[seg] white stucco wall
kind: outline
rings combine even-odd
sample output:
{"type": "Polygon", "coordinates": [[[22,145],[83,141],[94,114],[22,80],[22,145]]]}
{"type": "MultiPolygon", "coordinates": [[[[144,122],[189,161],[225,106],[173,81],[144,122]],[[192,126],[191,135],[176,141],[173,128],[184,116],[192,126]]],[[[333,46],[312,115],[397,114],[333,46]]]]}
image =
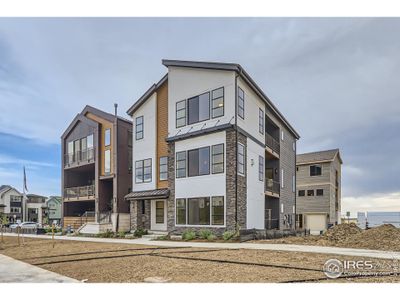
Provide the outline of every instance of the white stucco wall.
{"type": "MultiPolygon", "coordinates": [[[[175,67],[169,67],[168,70],[168,119],[168,127],[169,137],[174,136],[179,132],[179,135],[187,133],[192,127],[191,131],[202,129],[215,126],[218,121],[218,125],[228,123],[233,118],[235,111],[235,73],[232,71],[225,71],[198,69],[175,67]],[[221,87],[224,87],[224,116],[213,119],[210,112],[210,119],[205,121],[178,128],[176,128],[176,102],[178,102],[221,87]]],[[[210,98],[210,106],[211,104],[211,96],[210,98]]]]}
{"type": "MultiPolygon", "coordinates": [[[[247,141],[247,228],[264,229],[264,214],[265,206],[264,185],[264,181],[260,181],[258,176],[259,164],[259,156],[265,157],[264,152],[264,148],[248,138],[247,141]]],[[[265,158],[264,160],[264,168],[265,166],[265,158]]],[[[264,177],[265,179],[265,172],[264,177]]]]}
{"type": "Polygon", "coordinates": [[[157,124],[156,115],[156,99],[157,95],[155,92],[133,115],[133,140],[132,154],[133,160],[133,166],[132,175],[133,181],[132,190],[135,191],[152,190],[156,188],[156,163],[158,163],[156,160],[156,128],[157,124]],[[135,183],[135,162],[139,160],[147,159],[152,158],[152,181],[148,183],[135,183]],[[144,132],[143,139],[137,140],[135,139],[136,125],[136,118],[141,116],[145,117],[144,118],[144,132]]]}
{"type": "Polygon", "coordinates": [[[10,214],[10,199],[12,195],[17,196],[23,196],[19,192],[12,188],[12,189],[9,190],[1,195],[0,202],[0,204],[3,204],[7,206],[5,207],[4,208],[4,213],[10,214]]]}

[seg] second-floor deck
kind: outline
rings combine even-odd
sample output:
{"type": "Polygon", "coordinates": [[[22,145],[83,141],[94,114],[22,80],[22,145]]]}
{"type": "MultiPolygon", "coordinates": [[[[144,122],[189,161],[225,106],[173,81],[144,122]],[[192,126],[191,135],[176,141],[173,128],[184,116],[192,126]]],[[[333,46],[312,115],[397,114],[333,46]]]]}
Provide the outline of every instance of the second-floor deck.
{"type": "Polygon", "coordinates": [[[93,147],[85,150],[77,151],[73,153],[69,153],[64,155],[64,167],[68,168],[69,167],[74,167],[85,164],[92,163],[95,161],[95,148],[93,147]]]}
{"type": "Polygon", "coordinates": [[[280,196],[280,182],[275,181],[271,179],[266,179],[265,184],[265,194],[272,197],[279,198],[280,196]]]}
{"type": "Polygon", "coordinates": [[[64,201],[75,201],[94,200],[95,198],[95,186],[93,185],[87,185],[89,186],[85,186],[73,187],[65,188],[64,193],[64,201]]]}
{"type": "Polygon", "coordinates": [[[266,149],[268,153],[277,158],[279,158],[280,152],[280,145],[279,140],[276,139],[266,132],[265,134],[266,138],[266,149]]]}

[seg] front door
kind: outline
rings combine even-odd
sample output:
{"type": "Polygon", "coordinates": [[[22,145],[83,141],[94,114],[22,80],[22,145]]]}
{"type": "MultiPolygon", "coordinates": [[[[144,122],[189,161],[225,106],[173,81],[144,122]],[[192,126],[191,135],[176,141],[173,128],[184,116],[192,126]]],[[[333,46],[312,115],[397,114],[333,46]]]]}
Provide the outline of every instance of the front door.
{"type": "Polygon", "coordinates": [[[167,223],[166,204],[166,200],[152,200],[151,203],[151,230],[155,230],[166,231],[167,229],[167,223]]]}

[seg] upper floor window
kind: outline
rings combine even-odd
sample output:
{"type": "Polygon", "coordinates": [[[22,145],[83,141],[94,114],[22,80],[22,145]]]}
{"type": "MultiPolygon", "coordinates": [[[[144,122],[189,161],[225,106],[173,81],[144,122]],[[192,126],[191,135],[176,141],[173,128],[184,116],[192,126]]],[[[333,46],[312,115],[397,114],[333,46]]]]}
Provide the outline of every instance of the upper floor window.
{"type": "Polygon", "coordinates": [[[260,107],[259,112],[259,132],[262,134],[264,134],[264,112],[260,107]]]}
{"type": "Polygon", "coordinates": [[[87,137],[87,148],[89,149],[93,148],[94,144],[93,138],[93,134],[92,134],[88,136],[87,137]]]}
{"type": "Polygon", "coordinates": [[[186,177],[186,151],[176,152],[176,178],[181,178],[186,177]]]}
{"type": "Polygon", "coordinates": [[[245,97],[244,92],[239,86],[238,88],[238,115],[243,119],[244,119],[245,105],[244,100],[245,102],[245,97]]]}
{"type": "Polygon", "coordinates": [[[314,196],[314,190],[307,190],[307,196],[314,196]]]}
{"type": "Polygon", "coordinates": [[[322,189],[317,189],[316,191],[316,195],[319,196],[323,196],[324,194],[324,190],[322,189]]]}
{"type": "Polygon", "coordinates": [[[224,172],[224,144],[220,144],[216,145],[213,145],[212,148],[212,172],[213,174],[222,173],[224,172]]]}
{"type": "Polygon", "coordinates": [[[263,156],[259,156],[259,168],[258,173],[259,177],[259,181],[264,181],[264,158],[263,156]]]}
{"type": "Polygon", "coordinates": [[[109,146],[111,143],[111,129],[109,128],[105,130],[105,135],[104,140],[105,146],[109,146]]]}
{"type": "Polygon", "coordinates": [[[168,157],[166,156],[162,157],[160,157],[159,172],[159,179],[160,181],[167,180],[168,178],[168,157]]]}
{"type": "Polygon", "coordinates": [[[212,91],[212,118],[215,118],[220,117],[224,115],[224,88],[222,87],[218,89],[212,91]]]}
{"type": "Polygon", "coordinates": [[[151,182],[152,178],[152,160],[150,159],[146,159],[144,160],[140,160],[135,162],[135,181],[136,183],[140,183],[151,182]]]}
{"type": "Polygon", "coordinates": [[[301,197],[305,196],[305,190],[299,190],[298,192],[298,196],[301,197]]]}
{"type": "Polygon", "coordinates": [[[188,152],[188,175],[189,177],[193,176],[206,175],[210,174],[210,147],[204,147],[202,148],[190,150],[188,152]]]}
{"type": "Polygon", "coordinates": [[[187,99],[188,123],[189,125],[192,124],[207,120],[210,118],[210,93],[209,92],[187,99]]]}
{"type": "Polygon", "coordinates": [[[310,176],[317,176],[322,175],[322,165],[311,165],[310,168],[310,176]]]}
{"type": "Polygon", "coordinates": [[[104,152],[104,172],[106,173],[110,173],[111,171],[111,153],[110,149],[109,149],[104,152]]]}
{"type": "Polygon", "coordinates": [[[281,128],[281,140],[284,141],[284,132],[281,128]]]}
{"type": "Polygon", "coordinates": [[[238,163],[238,173],[242,175],[246,174],[245,173],[245,147],[243,144],[239,143],[238,144],[238,158],[237,156],[238,163]]]}
{"type": "Polygon", "coordinates": [[[183,100],[176,103],[176,126],[177,128],[182,127],[186,125],[186,100],[183,100]]]}
{"type": "Polygon", "coordinates": [[[282,167],[281,172],[281,188],[284,188],[284,170],[282,167]]]}
{"type": "Polygon", "coordinates": [[[293,151],[296,151],[296,141],[293,141],[292,146],[293,151]]]}
{"type": "Polygon", "coordinates": [[[144,131],[144,117],[142,116],[138,116],[140,117],[136,117],[135,124],[135,139],[138,140],[143,139],[144,131]]]}

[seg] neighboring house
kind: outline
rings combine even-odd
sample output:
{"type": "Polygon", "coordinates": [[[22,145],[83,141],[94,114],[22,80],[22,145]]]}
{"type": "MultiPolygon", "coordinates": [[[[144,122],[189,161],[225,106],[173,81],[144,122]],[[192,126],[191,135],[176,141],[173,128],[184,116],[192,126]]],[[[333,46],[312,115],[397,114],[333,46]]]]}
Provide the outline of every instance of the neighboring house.
{"type": "Polygon", "coordinates": [[[64,227],[70,226],[76,229],[84,223],[91,223],[85,230],[91,233],[96,233],[106,230],[129,230],[129,204],[124,200],[124,196],[130,192],[132,179],[131,137],[132,123],[118,116],[100,110],[87,105],[73,120],[61,137],[62,153],[62,197],[63,205],[62,210],[64,227]]]}
{"type": "Polygon", "coordinates": [[[46,202],[46,214],[48,221],[49,226],[55,222],[60,225],[61,219],[61,210],[62,198],[57,196],[50,196],[48,200],[46,202]]]}
{"type": "Polygon", "coordinates": [[[324,231],[329,227],[340,223],[341,217],[341,170],[342,160],[338,149],[331,150],[307,153],[297,155],[297,188],[296,217],[297,227],[308,229],[313,233],[318,234],[324,231]]]}
{"type": "Polygon", "coordinates": [[[11,186],[7,185],[2,185],[0,188],[0,214],[6,215],[7,218],[10,223],[14,223],[18,220],[22,221],[23,217],[23,207],[22,203],[23,195],[15,188],[11,186]]]}
{"type": "Polygon", "coordinates": [[[295,175],[296,141],[300,136],[239,64],[162,60],[169,72],[157,83],[153,85],[127,112],[133,119],[133,156],[134,176],[132,192],[125,197],[131,204],[131,230],[142,228],[158,231],[180,233],[189,228],[197,229],[206,228],[219,234],[227,230],[246,229],[295,229],[295,175]]]}
{"type": "Polygon", "coordinates": [[[39,195],[33,194],[27,194],[26,197],[27,197],[26,204],[26,216],[25,214],[26,221],[32,222],[36,222],[40,224],[43,224],[43,220],[45,215],[45,210],[47,197],[39,195]]]}
{"type": "Polygon", "coordinates": [[[365,212],[367,213],[362,212],[358,212],[357,215],[357,224],[360,228],[365,229],[367,228],[365,227],[371,228],[379,226],[386,224],[390,224],[398,228],[400,228],[400,212],[365,212]]]}

